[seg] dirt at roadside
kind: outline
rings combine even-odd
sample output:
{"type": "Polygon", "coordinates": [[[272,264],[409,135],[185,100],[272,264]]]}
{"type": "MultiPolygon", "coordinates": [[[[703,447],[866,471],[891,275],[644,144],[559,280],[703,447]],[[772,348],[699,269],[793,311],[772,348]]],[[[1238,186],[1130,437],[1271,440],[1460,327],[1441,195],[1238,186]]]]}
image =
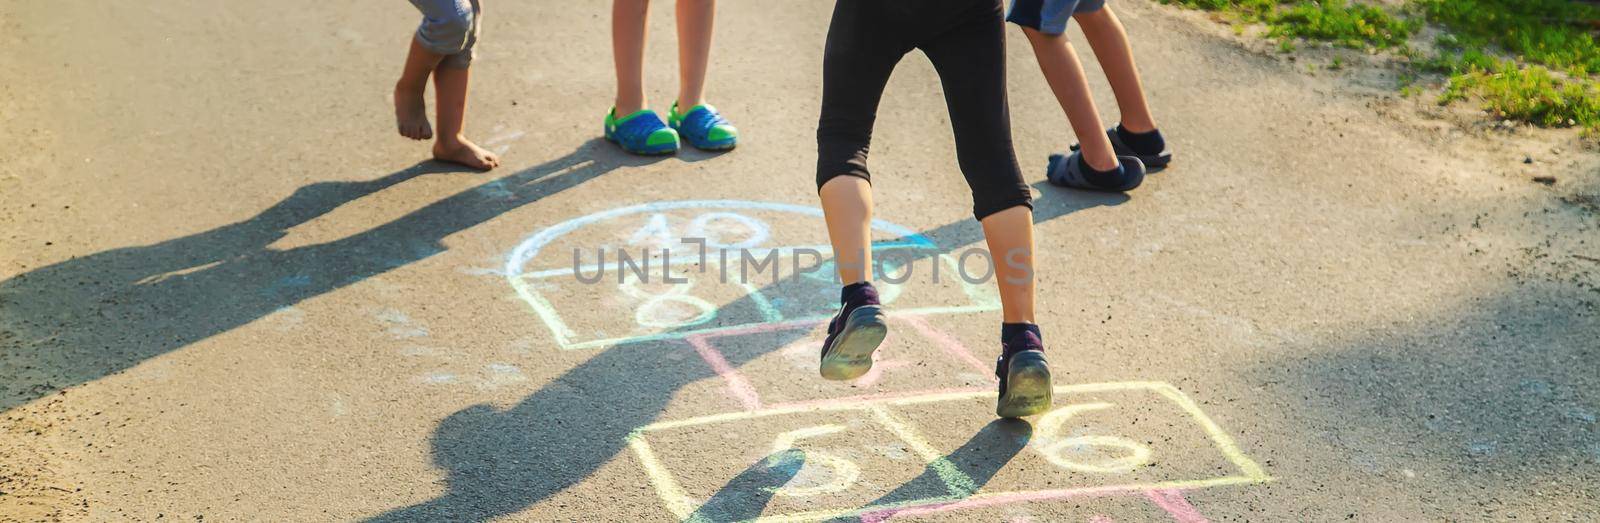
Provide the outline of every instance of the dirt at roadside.
{"type": "Polygon", "coordinates": [[[70,453],[59,447],[58,433],[68,415],[59,398],[50,398],[0,415],[0,437],[7,443],[0,446],[0,523],[69,520],[88,515],[88,501],[72,478],[70,453]]]}

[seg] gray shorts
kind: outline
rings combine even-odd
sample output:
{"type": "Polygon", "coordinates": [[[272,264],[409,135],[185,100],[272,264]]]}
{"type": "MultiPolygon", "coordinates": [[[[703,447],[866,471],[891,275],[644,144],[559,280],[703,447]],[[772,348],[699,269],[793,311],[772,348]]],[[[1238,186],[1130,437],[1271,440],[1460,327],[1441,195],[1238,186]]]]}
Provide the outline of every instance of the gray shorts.
{"type": "Polygon", "coordinates": [[[1073,14],[1097,11],[1105,6],[1105,0],[1012,0],[1010,11],[1006,20],[1024,27],[1031,28],[1048,35],[1058,35],[1064,33],[1073,14]]]}
{"type": "Polygon", "coordinates": [[[416,39],[426,50],[445,56],[439,67],[467,68],[473,59],[480,26],[481,8],[478,0],[409,0],[423,15],[423,19],[416,33],[416,39]]]}

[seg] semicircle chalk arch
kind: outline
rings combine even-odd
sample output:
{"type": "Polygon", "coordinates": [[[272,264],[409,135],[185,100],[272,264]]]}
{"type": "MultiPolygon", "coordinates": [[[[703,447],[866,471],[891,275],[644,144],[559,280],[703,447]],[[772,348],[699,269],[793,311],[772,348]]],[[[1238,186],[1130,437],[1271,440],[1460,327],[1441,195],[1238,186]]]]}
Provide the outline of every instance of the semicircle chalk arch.
{"type": "MultiPolygon", "coordinates": [[[[734,325],[714,324],[717,311],[709,301],[683,295],[679,285],[661,297],[674,306],[661,308],[662,300],[648,301],[652,311],[668,311],[677,317],[644,312],[625,315],[633,325],[630,332],[610,335],[576,332],[558,306],[537,287],[539,282],[579,283],[575,272],[613,269],[610,265],[573,266],[572,259],[567,259],[567,267],[538,269],[529,267],[552,245],[586,230],[640,216],[639,231],[659,234],[666,229],[657,218],[664,213],[695,213],[682,237],[706,238],[707,251],[747,249],[758,257],[776,253],[780,265],[801,248],[815,251],[824,257],[823,265],[804,277],[831,281],[831,248],[826,244],[765,247],[761,245],[781,241],[764,221],[751,214],[785,216],[817,220],[816,231],[826,230],[821,208],[784,203],[740,200],[678,200],[647,203],[616,208],[566,220],[541,230],[521,242],[508,256],[503,270],[508,282],[548,327],[561,349],[590,349],[625,343],[671,339],[752,326],[756,323],[787,325],[827,320],[826,314],[784,314],[773,303],[783,301],[785,296],[768,296],[755,286],[740,282],[751,301],[763,310],[761,322],[748,321],[734,325]],[[745,238],[714,236],[706,230],[716,223],[734,224],[748,231],[745,238]]],[[[965,302],[931,307],[917,307],[893,312],[904,314],[939,314],[996,310],[999,304],[991,289],[967,283],[956,276],[956,259],[942,251],[934,241],[910,228],[880,219],[871,221],[872,230],[894,240],[874,243],[873,252],[895,249],[922,251],[946,267],[942,277],[961,284],[965,302]]],[[[682,265],[699,258],[698,246],[686,244],[674,247],[674,257],[662,263],[682,265]],[[692,251],[690,256],[679,255],[684,251],[692,251]]],[[[901,286],[878,280],[887,302],[902,292],[901,286]]],[[[594,285],[616,285],[616,277],[609,274],[594,285]]],[[[630,285],[620,291],[638,299],[639,290],[630,285]]],[[[892,268],[892,260],[881,260],[892,268]]],[[[659,267],[650,267],[652,275],[659,267]]]]}

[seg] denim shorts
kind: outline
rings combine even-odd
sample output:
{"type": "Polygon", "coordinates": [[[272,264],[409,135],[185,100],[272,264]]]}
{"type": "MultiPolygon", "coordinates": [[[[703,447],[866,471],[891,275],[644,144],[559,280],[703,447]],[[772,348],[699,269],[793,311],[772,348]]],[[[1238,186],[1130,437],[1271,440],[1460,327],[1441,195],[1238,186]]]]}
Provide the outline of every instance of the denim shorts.
{"type": "Polygon", "coordinates": [[[1094,12],[1104,7],[1106,0],[1013,0],[1006,20],[1024,27],[1034,29],[1044,34],[1057,35],[1064,33],[1072,15],[1078,13],[1094,12]]]}
{"type": "Polygon", "coordinates": [[[415,39],[428,51],[445,56],[440,63],[440,67],[459,68],[469,67],[475,55],[475,47],[479,33],[481,8],[478,0],[409,0],[423,15],[423,19],[416,32],[415,39]]]}

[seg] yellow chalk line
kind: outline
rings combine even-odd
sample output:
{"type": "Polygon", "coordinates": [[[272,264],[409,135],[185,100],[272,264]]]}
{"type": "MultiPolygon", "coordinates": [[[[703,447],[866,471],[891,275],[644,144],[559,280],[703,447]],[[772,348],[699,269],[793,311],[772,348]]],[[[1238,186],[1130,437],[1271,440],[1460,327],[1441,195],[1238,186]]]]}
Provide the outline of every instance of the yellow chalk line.
{"type": "Polygon", "coordinates": [[[905,442],[924,459],[946,485],[953,496],[968,496],[977,490],[977,486],[970,476],[962,472],[929,442],[914,431],[909,425],[898,419],[881,406],[875,405],[869,408],[882,424],[905,442]]]}
{"type": "MultiPolygon", "coordinates": [[[[910,397],[890,398],[878,400],[867,399],[833,404],[815,404],[791,407],[783,407],[754,411],[740,411],[657,423],[638,428],[640,432],[661,430],[696,425],[758,418],[791,413],[866,410],[875,405],[908,405],[994,396],[993,392],[961,391],[910,397]]],[[[1060,394],[1135,390],[1146,389],[1159,392],[1163,387],[1170,388],[1168,384],[1161,382],[1115,382],[1111,383],[1077,384],[1056,386],[1054,390],[1060,394]]],[[[1185,397],[1180,405],[1187,413],[1199,412],[1185,397]]],[[[1216,427],[1213,422],[1209,427],[1216,427]]],[[[1169,398],[1173,396],[1162,394],[1169,398]]]]}
{"type": "MultiPolygon", "coordinates": [[[[1206,415],[1192,399],[1170,384],[1150,381],[1062,385],[1054,388],[1057,393],[1111,392],[1144,389],[1153,391],[1172,401],[1197,422],[1227,459],[1238,467],[1245,475],[1195,480],[1186,480],[1050,491],[1027,491],[939,497],[851,509],[816,511],[760,518],[751,521],[775,522],[825,520],[915,505],[986,499],[1001,496],[1024,497],[1112,491],[1132,491],[1203,488],[1216,486],[1265,483],[1271,480],[1253,460],[1243,454],[1234,440],[1206,415]]],[[[659,495],[680,520],[687,519],[694,511],[694,501],[664,467],[644,439],[644,432],[731,421],[746,420],[799,412],[871,411],[888,428],[905,441],[936,470],[954,492],[974,492],[975,487],[963,488],[952,483],[951,478],[966,476],[947,462],[948,471],[934,463],[945,459],[934,447],[881,406],[886,405],[906,405],[992,396],[990,392],[952,392],[905,398],[857,401],[831,405],[817,405],[727,413],[651,424],[634,430],[629,437],[629,445],[639,456],[659,495]]]]}
{"type": "Polygon", "coordinates": [[[694,503],[685,490],[681,487],[658,459],[649,445],[637,430],[628,436],[628,443],[638,456],[647,474],[651,479],[659,497],[665,501],[670,511],[674,513],[679,521],[687,519],[694,512],[694,503]]]}
{"type": "Polygon", "coordinates": [[[1154,390],[1176,403],[1196,420],[1212,439],[1217,448],[1248,477],[1260,482],[1270,481],[1270,477],[1266,475],[1260,466],[1241,451],[1234,440],[1203,412],[1195,402],[1180,390],[1167,383],[1160,383],[1154,390]]]}
{"type": "Polygon", "coordinates": [[[1097,493],[1101,494],[1136,493],[1151,490],[1185,490],[1221,486],[1260,483],[1254,479],[1241,476],[1228,476],[1201,480],[1184,480],[1142,484],[1135,484],[1055,490],[1017,491],[978,494],[964,497],[944,496],[849,509],[812,511],[762,517],[746,521],[757,523],[770,523],[829,520],[888,510],[944,503],[976,501],[1006,497],[1028,498],[1047,497],[1070,497],[1075,495],[1097,493]]]}

